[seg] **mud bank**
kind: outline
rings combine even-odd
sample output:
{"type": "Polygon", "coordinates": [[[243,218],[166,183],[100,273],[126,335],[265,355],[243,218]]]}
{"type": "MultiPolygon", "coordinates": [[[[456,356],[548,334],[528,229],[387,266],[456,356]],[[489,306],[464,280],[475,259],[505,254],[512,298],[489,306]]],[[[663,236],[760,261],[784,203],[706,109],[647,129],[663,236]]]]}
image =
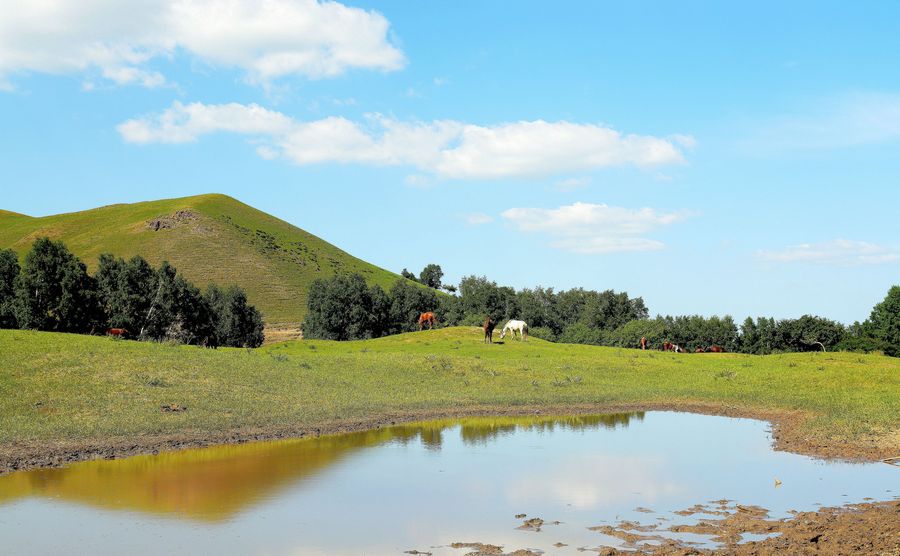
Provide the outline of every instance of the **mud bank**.
{"type": "MultiPolygon", "coordinates": [[[[692,507],[686,512],[720,515],[724,518],[702,520],[696,524],[669,527],[622,522],[614,526],[597,526],[590,529],[625,541],[621,549],[606,547],[579,547],[579,551],[606,556],[629,554],[644,554],[658,556],[718,555],[755,556],[775,554],[832,555],[864,554],[894,556],[900,554],[900,500],[823,508],[815,512],[795,513],[792,517],[781,520],[768,519],[766,510],[760,508],[728,505],[727,501],[692,507]],[[666,538],[665,532],[692,532],[710,536],[722,546],[714,549],[703,549],[666,538]],[[769,536],[763,540],[742,542],[743,535],[748,534],[769,536]]],[[[466,556],[506,555],[525,556],[539,556],[540,553],[522,549],[506,551],[506,547],[480,543],[454,543],[453,548],[473,548],[466,556]]],[[[557,546],[566,546],[561,541],[557,546]]]]}
{"type": "Polygon", "coordinates": [[[871,438],[843,439],[807,435],[801,425],[809,416],[801,412],[743,407],[705,403],[635,403],[631,404],[586,404],[566,406],[520,406],[506,407],[478,406],[440,410],[402,411],[388,412],[361,419],[339,419],[318,423],[301,423],[218,431],[190,430],[167,434],[29,443],[25,442],[0,445],[0,474],[35,468],[57,467],[80,461],[96,459],[111,459],[207,446],[306,437],[364,431],[410,422],[464,417],[580,415],[637,411],[673,411],[764,420],[771,424],[775,449],[819,457],[875,461],[900,455],[900,440],[896,434],[871,438]]]}

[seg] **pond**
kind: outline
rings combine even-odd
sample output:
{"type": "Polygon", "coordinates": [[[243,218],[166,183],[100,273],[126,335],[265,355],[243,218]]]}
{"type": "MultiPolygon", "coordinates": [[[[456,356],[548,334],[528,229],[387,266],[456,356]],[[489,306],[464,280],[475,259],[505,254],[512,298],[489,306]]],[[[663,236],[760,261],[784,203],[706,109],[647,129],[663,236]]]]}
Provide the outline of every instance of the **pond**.
{"type": "MultiPolygon", "coordinates": [[[[578,547],[620,546],[622,541],[587,528],[620,521],[690,523],[698,518],[674,513],[697,504],[722,499],[766,508],[774,518],[823,506],[894,498],[900,491],[900,469],[889,465],[838,462],[773,451],[767,422],[671,412],[649,412],[575,417],[484,418],[402,425],[366,432],[298,440],[246,444],[74,464],[66,468],[25,471],[0,477],[0,552],[19,554],[206,553],[229,554],[399,554],[414,550],[439,554],[464,554],[450,544],[475,541],[502,545],[508,550],[531,547],[552,554],[583,554],[578,547]],[[535,516],[545,520],[539,531],[518,528],[535,516]]],[[[669,537],[715,546],[710,538],[688,533],[669,533],[669,537]]]]}

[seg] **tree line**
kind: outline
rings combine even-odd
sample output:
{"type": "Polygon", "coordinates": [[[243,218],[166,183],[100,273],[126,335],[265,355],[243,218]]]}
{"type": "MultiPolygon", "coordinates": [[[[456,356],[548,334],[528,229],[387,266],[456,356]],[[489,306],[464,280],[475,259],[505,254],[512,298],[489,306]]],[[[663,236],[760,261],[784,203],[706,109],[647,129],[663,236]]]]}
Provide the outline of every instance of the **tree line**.
{"type": "Polygon", "coordinates": [[[488,314],[498,323],[513,318],[529,323],[530,335],[552,341],[636,348],[644,336],[654,348],[667,340],[691,351],[717,345],[729,351],[754,354],[841,349],[859,351],[883,351],[886,355],[900,356],[900,286],[892,286],[884,301],[874,307],[868,320],[848,326],[823,317],[808,315],[793,319],[747,318],[739,326],[731,316],[657,316],[652,318],[642,298],[629,296],[626,292],[598,291],[575,288],[561,291],[539,287],[519,290],[499,285],[483,276],[466,276],[460,282],[457,295],[438,294],[438,289],[448,289],[439,281],[443,274],[438,265],[428,265],[418,278],[404,269],[404,276],[412,278],[398,281],[387,293],[379,285],[368,286],[361,275],[339,275],[314,281],[310,291],[307,316],[302,326],[305,337],[340,340],[364,339],[417,330],[416,319],[421,312],[434,312],[440,326],[481,325],[488,314]]]}
{"type": "Polygon", "coordinates": [[[156,269],[139,255],[127,260],[102,253],[96,273],[90,275],[85,264],[60,241],[38,238],[20,266],[18,257],[12,249],[0,250],[0,327],[76,333],[103,333],[112,328],[127,330],[126,336],[141,340],[167,341],[208,346],[257,347],[263,342],[263,322],[259,311],[247,301],[245,292],[237,286],[221,288],[211,283],[203,293],[165,261],[156,269]]]}

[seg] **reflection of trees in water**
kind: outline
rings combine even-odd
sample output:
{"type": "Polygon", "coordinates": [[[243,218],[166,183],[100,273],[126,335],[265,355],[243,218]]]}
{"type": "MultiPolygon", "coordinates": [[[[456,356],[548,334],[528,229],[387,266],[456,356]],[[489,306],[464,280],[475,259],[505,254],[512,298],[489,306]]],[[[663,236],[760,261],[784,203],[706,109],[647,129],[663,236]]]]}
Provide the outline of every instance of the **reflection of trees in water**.
{"type": "Polygon", "coordinates": [[[440,420],[408,425],[398,425],[390,428],[393,434],[392,442],[405,445],[418,440],[429,450],[438,450],[442,447],[443,432],[452,427],[459,426],[461,440],[468,445],[476,445],[483,444],[501,437],[510,435],[519,430],[526,431],[535,431],[549,434],[556,430],[574,430],[578,431],[626,427],[634,418],[642,422],[645,412],[624,413],[599,415],[516,417],[488,417],[457,420],[440,420]]]}
{"type": "Polygon", "coordinates": [[[300,480],[306,480],[331,467],[354,452],[390,441],[395,431],[386,428],[356,433],[290,441],[249,443],[163,453],[155,456],[140,456],[118,460],[81,462],[66,468],[33,470],[0,477],[0,504],[26,497],[58,498],[104,508],[179,515],[205,521],[216,521],[225,519],[264,497],[300,480]]]}
{"type": "Polygon", "coordinates": [[[618,427],[626,427],[632,419],[643,420],[644,416],[643,412],[628,413],[540,418],[523,418],[520,422],[476,423],[462,422],[460,434],[463,442],[469,445],[486,443],[502,436],[508,436],[518,430],[536,431],[542,433],[551,433],[557,429],[581,431],[601,429],[614,429],[618,427]]]}
{"type": "Polygon", "coordinates": [[[625,426],[633,419],[643,420],[644,413],[622,414],[557,417],[506,417],[447,420],[396,426],[362,432],[298,440],[231,445],[164,453],[154,456],[140,456],[119,460],[82,462],[66,468],[33,470],[0,477],[0,505],[27,497],[55,498],[110,509],[176,515],[204,521],[220,521],[299,481],[309,480],[355,454],[365,454],[365,449],[391,443],[406,444],[420,442],[426,449],[438,451],[442,446],[443,432],[458,425],[462,441],[468,445],[485,443],[518,430],[534,430],[550,433],[557,429],[584,430],[625,426]]]}

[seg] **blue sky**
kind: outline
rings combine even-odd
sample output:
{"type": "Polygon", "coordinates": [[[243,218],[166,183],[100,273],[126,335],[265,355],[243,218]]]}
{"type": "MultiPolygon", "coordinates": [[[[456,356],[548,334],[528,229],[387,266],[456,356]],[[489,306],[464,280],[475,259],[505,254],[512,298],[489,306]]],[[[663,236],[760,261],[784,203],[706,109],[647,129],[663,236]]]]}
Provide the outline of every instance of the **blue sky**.
{"type": "Polygon", "coordinates": [[[900,275],[900,72],[900,5],[893,2],[842,3],[588,2],[359,2],[322,4],[309,0],[269,0],[266,10],[250,0],[89,0],[78,2],[49,1],[0,14],[0,207],[37,216],[110,204],[213,192],[224,192],[320,236],[357,256],[392,270],[441,263],[450,282],[475,272],[512,286],[612,288],[644,297],[653,313],[793,316],[811,312],[846,322],[864,319],[900,275]]]}

